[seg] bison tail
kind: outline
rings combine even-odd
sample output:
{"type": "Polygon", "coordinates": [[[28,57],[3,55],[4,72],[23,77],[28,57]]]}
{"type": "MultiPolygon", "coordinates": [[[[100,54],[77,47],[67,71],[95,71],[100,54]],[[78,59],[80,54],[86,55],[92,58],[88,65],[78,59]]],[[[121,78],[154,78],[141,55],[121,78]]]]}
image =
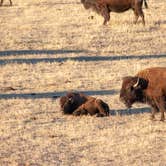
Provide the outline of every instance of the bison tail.
{"type": "Polygon", "coordinates": [[[144,4],[146,9],[148,8],[148,4],[147,4],[146,0],[144,0],[144,4]]]}

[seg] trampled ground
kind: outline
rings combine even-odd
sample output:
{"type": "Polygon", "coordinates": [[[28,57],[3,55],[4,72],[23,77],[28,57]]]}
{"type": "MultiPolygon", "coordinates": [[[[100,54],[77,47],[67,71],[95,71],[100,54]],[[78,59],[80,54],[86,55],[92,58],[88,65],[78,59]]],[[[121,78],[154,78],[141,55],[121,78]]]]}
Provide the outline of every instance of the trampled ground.
{"type": "Polygon", "coordinates": [[[13,0],[13,6],[9,8],[7,0],[4,7],[0,7],[0,109],[0,165],[17,165],[21,166],[28,165],[47,165],[82,166],[86,165],[93,166],[118,166],[137,165],[166,166],[166,122],[159,122],[160,115],[157,115],[156,121],[149,120],[150,112],[148,105],[135,104],[131,110],[127,110],[119,100],[119,91],[121,84],[122,77],[136,74],[138,71],[147,67],[160,66],[166,66],[166,8],[165,1],[159,0],[148,1],[149,9],[144,9],[146,22],[146,27],[142,26],[141,21],[136,25],[133,24],[134,16],[132,10],[122,14],[112,13],[110,22],[107,27],[102,26],[103,18],[93,12],[85,10],[78,0],[30,0],[26,1],[20,0],[13,0]],[[65,116],[59,111],[59,97],[69,90],[80,91],[100,98],[109,104],[110,108],[114,113],[108,117],[101,118],[86,116],[81,117],[65,116]]]}

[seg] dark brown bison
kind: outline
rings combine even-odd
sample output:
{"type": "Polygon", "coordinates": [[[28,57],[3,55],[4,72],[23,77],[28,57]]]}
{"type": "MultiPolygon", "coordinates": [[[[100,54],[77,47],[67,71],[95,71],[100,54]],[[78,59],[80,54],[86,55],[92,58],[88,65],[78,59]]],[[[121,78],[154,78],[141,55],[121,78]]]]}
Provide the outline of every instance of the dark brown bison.
{"type": "Polygon", "coordinates": [[[132,9],[134,11],[135,17],[135,24],[136,24],[139,17],[140,16],[141,16],[143,25],[145,25],[144,14],[142,9],[142,5],[143,1],[144,1],[145,7],[148,8],[148,6],[146,0],[80,0],[83,5],[85,9],[91,9],[93,10],[97,13],[104,17],[104,20],[103,25],[106,25],[107,23],[110,19],[110,12],[116,12],[118,13],[126,11],[130,9],[132,9]]]}
{"type": "Polygon", "coordinates": [[[108,116],[109,114],[109,106],[104,102],[100,99],[95,98],[90,96],[85,95],[81,93],[77,93],[69,92],[71,93],[67,93],[66,96],[62,96],[60,99],[60,103],[61,111],[65,114],[72,114],[76,116],[80,115],[84,115],[88,114],[92,115],[97,114],[97,116],[108,116]]]}
{"type": "Polygon", "coordinates": [[[164,116],[164,111],[166,111],[166,67],[156,67],[152,68],[149,68],[141,71],[135,76],[129,76],[124,78],[123,80],[122,87],[120,91],[120,98],[121,100],[128,108],[132,106],[133,103],[138,102],[146,103],[150,105],[152,110],[152,113],[151,118],[154,119],[155,117],[155,113],[158,111],[162,112],[161,113],[161,121],[164,121],[165,117],[164,116]]]}
{"type": "MultiPolygon", "coordinates": [[[[2,6],[4,0],[1,0],[0,2],[0,6],[2,6]]],[[[13,1],[9,0],[10,2],[11,7],[12,6],[12,2],[13,1]]]]}

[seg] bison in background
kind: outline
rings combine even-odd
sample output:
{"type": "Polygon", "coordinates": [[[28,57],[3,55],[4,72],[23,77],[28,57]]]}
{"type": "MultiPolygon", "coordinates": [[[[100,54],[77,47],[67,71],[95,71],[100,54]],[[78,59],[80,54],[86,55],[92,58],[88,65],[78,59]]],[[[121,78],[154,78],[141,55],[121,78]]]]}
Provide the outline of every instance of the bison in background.
{"type": "Polygon", "coordinates": [[[67,96],[62,96],[60,99],[60,103],[61,111],[65,114],[72,114],[76,116],[82,115],[86,115],[88,114],[93,115],[97,114],[97,116],[108,116],[109,114],[109,106],[104,102],[100,99],[99,99],[79,93],[70,92],[65,95],[67,96]]]}
{"type": "Polygon", "coordinates": [[[135,17],[135,24],[136,24],[139,17],[140,16],[141,16],[143,25],[145,25],[144,12],[143,14],[142,5],[143,1],[144,1],[145,7],[148,8],[148,6],[146,0],[80,0],[83,5],[85,9],[91,9],[97,13],[98,14],[104,17],[104,20],[103,25],[106,25],[107,23],[110,19],[110,12],[116,12],[118,13],[126,11],[130,9],[132,9],[134,11],[135,17]]]}
{"type": "Polygon", "coordinates": [[[151,119],[155,119],[155,113],[159,111],[161,112],[161,121],[164,121],[165,117],[164,116],[164,111],[166,111],[166,67],[156,67],[152,68],[149,68],[141,71],[135,76],[129,76],[124,78],[122,84],[122,86],[120,92],[120,100],[129,108],[131,107],[133,103],[138,102],[150,104],[152,112],[151,119]]]}

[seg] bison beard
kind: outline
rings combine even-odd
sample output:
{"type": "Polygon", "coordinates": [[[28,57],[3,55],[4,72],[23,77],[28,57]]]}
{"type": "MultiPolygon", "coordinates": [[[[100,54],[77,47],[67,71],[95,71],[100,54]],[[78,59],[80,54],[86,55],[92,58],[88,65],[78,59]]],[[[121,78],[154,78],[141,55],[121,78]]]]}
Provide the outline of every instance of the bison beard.
{"type": "Polygon", "coordinates": [[[157,67],[155,68],[149,68],[141,71],[135,76],[134,77],[130,76],[124,78],[122,83],[122,87],[120,91],[120,98],[123,103],[128,107],[131,107],[133,103],[138,102],[146,103],[150,105],[151,107],[152,112],[151,119],[155,119],[155,113],[159,111],[161,112],[161,121],[164,121],[165,117],[164,118],[164,113],[166,110],[166,68],[162,67],[157,67]]]}
{"type": "Polygon", "coordinates": [[[144,14],[142,9],[142,5],[143,1],[144,1],[145,7],[148,8],[148,6],[146,0],[80,0],[83,5],[85,9],[91,9],[97,13],[98,14],[104,17],[104,20],[103,25],[106,25],[107,23],[110,19],[110,12],[118,12],[118,13],[126,11],[130,9],[132,9],[134,11],[135,19],[135,24],[136,24],[139,17],[140,16],[141,16],[143,25],[145,25],[144,14]]]}
{"type": "Polygon", "coordinates": [[[108,116],[109,114],[109,107],[106,103],[99,99],[97,99],[93,97],[87,96],[81,93],[73,93],[71,92],[66,95],[67,96],[62,96],[60,99],[60,103],[61,111],[65,114],[72,114],[76,116],[89,114],[92,115],[97,114],[97,116],[108,116]]]}

